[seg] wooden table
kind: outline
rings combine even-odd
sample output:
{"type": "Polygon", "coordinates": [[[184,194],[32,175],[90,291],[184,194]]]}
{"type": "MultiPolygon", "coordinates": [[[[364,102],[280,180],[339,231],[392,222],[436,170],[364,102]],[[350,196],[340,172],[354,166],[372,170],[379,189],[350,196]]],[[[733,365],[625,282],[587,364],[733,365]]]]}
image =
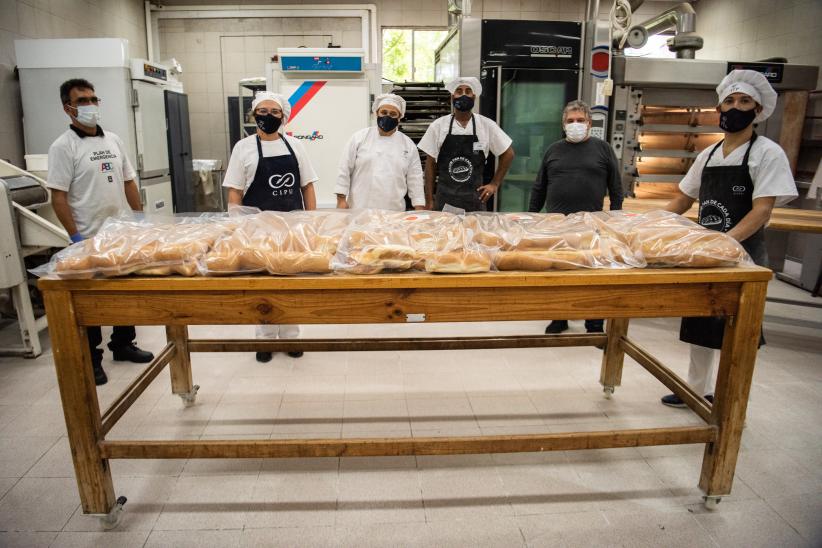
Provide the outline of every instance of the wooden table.
{"type": "Polygon", "coordinates": [[[75,281],[41,279],[39,285],[45,298],[58,381],[83,512],[101,515],[107,524],[115,523],[125,498],[116,499],[108,459],[161,458],[259,458],[430,455],[543,451],[678,444],[706,444],[699,485],[709,506],[730,493],[749,394],[770,271],[759,267],[748,268],[563,271],[540,273],[498,273],[474,275],[435,275],[419,274],[352,276],[197,278],[133,278],[75,281]],[[457,437],[288,440],[107,440],[106,434],[160,372],[169,364],[172,391],[193,405],[197,388],[192,379],[190,352],[404,350],[591,346],[603,348],[600,381],[608,397],[620,383],[624,356],[629,355],[675,393],[706,423],[694,426],[585,432],[457,437]],[[355,340],[190,340],[186,331],[188,325],[285,323],[290,324],[332,324],[538,320],[550,318],[584,319],[608,317],[606,334],[355,340]],[[675,316],[728,316],[713,407],[649,353],[627,337],[629,318],[675,316]],[[117,324],[166,325],[168,344],[106,411],[100,412],[84,326],[117,324]]]}

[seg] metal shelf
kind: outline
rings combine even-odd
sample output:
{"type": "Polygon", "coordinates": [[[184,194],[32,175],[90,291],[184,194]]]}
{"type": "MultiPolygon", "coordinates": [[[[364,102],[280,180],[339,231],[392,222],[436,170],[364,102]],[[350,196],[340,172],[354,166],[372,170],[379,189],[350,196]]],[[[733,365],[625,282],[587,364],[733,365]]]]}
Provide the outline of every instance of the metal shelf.
{"type": "Polygon", "coordinates": [[[645,125],[638,125],[636,129],[638,133],[682,133],[705,134],[721,134],[723,133],[722,129],[717,126],[691,126],[676,124],[649,124],[645,125]]]}

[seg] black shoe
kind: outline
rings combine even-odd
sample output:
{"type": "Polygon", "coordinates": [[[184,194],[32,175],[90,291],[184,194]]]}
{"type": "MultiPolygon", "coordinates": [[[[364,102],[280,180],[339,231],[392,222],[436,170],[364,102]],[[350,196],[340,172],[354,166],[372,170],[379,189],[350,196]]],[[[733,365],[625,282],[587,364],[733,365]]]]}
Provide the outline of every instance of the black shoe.
{"type": "Polygon", "coordinates": [[[558,334],[568,329],[568,324],[567,320],[554,320],[547,326],[545,330],[545,334],[558,334]]]}
{"type": "Polygon", "coordinates": [[[677,408],[683,408],[688,406],[678,397],[674,394],[669,394],[669,395],[662,397],[661,401],[664,405],[677,408]]]}
{"type": "Polygon", "coordinates": [[[106,384],[108,380],[106,373],[103,369],[101,364],[93,364],[93,368],[95,383],[98,386],[106,384]]]}
{"type": "Polygon", "coordinates": [[[301,351],[289,351],[291,352],[287,352],[287,355],[293,358],[299,358],[303,356],[305,352],[301,351]]]}
{"type": "Polygon", "coordinates": [[[256,359],[258,362],[265,363],[269,362],[272,360],[273,354],[272,352],[257,352],[256,355],[256,359]]]}
{"type": "Polygon", "coordinates": [[[714,396],[713,394],[709,394],[704,396],[704,399],[710,403],[712,406],[714,403],[714,396]]]}
{"type": "Polygon", "coordinates": [[[135,363],[149,363],[154,359],[154,355],[150,352],[141,349],[132,343],[123,347],[112,349],[114,361],[127,361],[135,363]]]}
{"type": "Polygon", "coordinates": [[[586,328],[587,333],[604,333],[604,329],[603,325],[598,327],[590,327],[586,328]]]}

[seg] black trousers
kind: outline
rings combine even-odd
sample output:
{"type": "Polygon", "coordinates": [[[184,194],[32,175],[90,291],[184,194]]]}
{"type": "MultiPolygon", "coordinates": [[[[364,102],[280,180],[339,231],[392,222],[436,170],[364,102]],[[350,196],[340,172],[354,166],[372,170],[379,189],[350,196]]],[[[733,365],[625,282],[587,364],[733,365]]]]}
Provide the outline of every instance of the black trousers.
{"type": "MultiPolygon", "coordinates": [[[[112,351],[132,344],[136,337],[136,331],[134,326],[114,326],[111,336],[111,340],[108,346],[112,351]]],[[[103,354],[103,350],[98,348],[102,341],[102,334],[100,326],[87,327],[87,335],[91,356],[92,362],[95,366],[101,364],[103,354]]]]}

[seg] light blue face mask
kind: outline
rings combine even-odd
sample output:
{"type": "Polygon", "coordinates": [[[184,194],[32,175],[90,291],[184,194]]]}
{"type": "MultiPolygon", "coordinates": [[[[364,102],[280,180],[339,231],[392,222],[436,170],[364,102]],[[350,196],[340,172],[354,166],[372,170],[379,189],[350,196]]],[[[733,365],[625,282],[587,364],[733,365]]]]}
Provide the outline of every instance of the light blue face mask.
{"type": "Polygon", "coordinates": [[[76,118],[77,122],[87,127],[96,127],[100,120],[99,106],[95,105],[82,105],[78,107],[72,107],[77,111],[76,118]]]}

